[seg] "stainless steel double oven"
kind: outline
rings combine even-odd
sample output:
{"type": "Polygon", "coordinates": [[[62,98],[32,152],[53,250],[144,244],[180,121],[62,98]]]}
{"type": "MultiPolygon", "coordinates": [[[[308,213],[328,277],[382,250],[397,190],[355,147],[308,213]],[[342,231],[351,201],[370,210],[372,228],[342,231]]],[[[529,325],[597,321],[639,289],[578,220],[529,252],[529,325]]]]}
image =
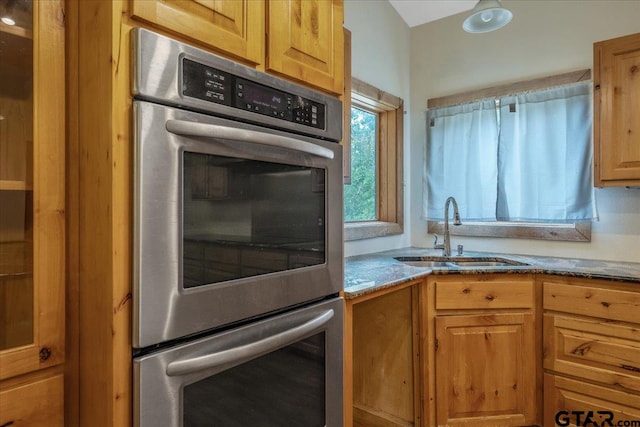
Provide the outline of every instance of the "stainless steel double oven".
{"type": "Polygon", "coordinates": [[[134,326],[133,330],[134,412],[136,426],[289,426],[294,427],[341,426],[343,421],[342,384],[343,300],[338,296],[343,286],[342,181],[341,123],[342,111],[341,101],[140,28],[133,31],[134,55],[133,95],[134,133],[134,326]]]}

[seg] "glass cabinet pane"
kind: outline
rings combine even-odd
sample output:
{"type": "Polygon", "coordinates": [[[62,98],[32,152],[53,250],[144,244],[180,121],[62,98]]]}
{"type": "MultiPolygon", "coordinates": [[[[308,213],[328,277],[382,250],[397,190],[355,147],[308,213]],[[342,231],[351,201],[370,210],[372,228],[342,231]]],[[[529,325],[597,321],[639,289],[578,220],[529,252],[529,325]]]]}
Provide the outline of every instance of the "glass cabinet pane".
{"type": "Polygon", "coordinates": [[[32,2],[25,0],[0,0],[0,88],[0,350],[26,345],[33,342],[34,316],[33,261],[33,172],[32,168],[33,136],[33,50],[32,31],[33,21],[32,2]]]}

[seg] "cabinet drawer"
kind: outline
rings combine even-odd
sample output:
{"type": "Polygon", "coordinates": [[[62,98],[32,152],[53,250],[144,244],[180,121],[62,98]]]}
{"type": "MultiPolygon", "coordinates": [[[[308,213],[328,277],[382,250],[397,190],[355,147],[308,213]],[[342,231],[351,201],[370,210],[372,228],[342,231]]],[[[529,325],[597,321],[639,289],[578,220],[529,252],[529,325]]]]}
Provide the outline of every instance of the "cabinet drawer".
{"type": "Polygon", "coordinates": [[[24,385],[0,391],[0,425],[10,425],[14,427],[55,427],[64,425],[63,414],[63,375],[56,376],[24,385]]]}
{"type": "Polygon", "coordinates": [[[544,314],[544,335],[545,347],[544,368],[562,373],[620,387],[636,392],[640,392],[640,330],[632,326],[593,319],[586,319],[555,315],[544,314]]]}
{"type": "Polygon", "coordinates": [[[437,280],[436,285],[436,309],[492,309],[515,308],[533,308],[533,280],[519,280],[515,277],[510,279],[470,280],[437,280]]]}
{"type": "Polygon", "coordinates": [[[640,418],[640,397],[636,395],[554,375],[544,374],[544,426],[569,425],[574,426],[579,425],[583,426],[628,425],[638,425],[631,423],[627,424],[623,421],[637,422],[640,418]],[[581,418],[581,424],[576,423],[577,413],[581,418]],[[590,414],[592,418],[591,422],[587,422],[586,418],[590,414]]]}
{"type": "Polygon", "coordinates": [[[589,282],[584,282],[584,286],[579,284],[583,282],[573,282],[579,286],[553,281],[545,281],[543,285],[543,303],[544,309],[615,320],[640,323],[640,293],[630,291],[589,286],[589,282]]]}

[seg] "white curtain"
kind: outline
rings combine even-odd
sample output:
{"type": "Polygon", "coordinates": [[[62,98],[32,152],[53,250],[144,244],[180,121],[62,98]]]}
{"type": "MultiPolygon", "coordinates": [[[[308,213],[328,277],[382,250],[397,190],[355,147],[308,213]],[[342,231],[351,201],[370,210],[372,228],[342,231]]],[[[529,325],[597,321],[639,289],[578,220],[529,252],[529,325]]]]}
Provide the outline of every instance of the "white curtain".
{"type": "Polygon", "coordinates": [[[496,110],[494,99],[427,111],[427,136],[424,184],[423,213],[427,220],[442,220],[444,216],[444,203],[448,196],[454,196],[459,204],[461,219],[469,221],[521,221],[558,223],[597,219],[592,174],[592,142],[591,138],[592,108],[591,82],[582,82],[500,98],[500,110],[496,110]]]}
{"type": "Polygon", "coordinates": [[[500,133],[498,155],[498,193],[497,220],[552,222],[566,222],[596,218],[592,181],[591,104],[591,81],[574,84],[506,97],[500,99],[500,133]]]}
{"type": "Polygon", "coordinates": [[[423,211],[425,217],[432,220],[442,220],[444,216],[444,204],[448,196],[454,196],[459,206],[461,217],[468,220],[496,220],[497,159],[498,135],[497,114],[495,100],[491,99],[457,106],[428,110],[427,115],[427,137],[426,158],[424,174],[424,189],[425,193],[423,211]]]}

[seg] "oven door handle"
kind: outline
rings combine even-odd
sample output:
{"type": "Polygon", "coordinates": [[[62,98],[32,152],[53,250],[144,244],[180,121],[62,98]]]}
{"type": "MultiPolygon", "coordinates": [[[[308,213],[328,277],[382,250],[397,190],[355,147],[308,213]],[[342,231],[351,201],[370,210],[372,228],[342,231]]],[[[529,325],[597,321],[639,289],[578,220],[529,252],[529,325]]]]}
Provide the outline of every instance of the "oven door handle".
{"type": "Polygon", "coordinates": [[[182,376],[214,368],[228,368],[263,355],[295,342],[306,336],[325,325],[334,315],[334,310],[331,309],[326,311],[314,318],[300,325],[282,332],[255,342],[215,353],[188,359],[178,360],[171,362],[167,365],[166,372],[168,376],[182,376]]]}
{"type": "Polygon", "coordinates": [[[179,120],[167,120],[165,126],[167,130],[171,133],[182,136],[213,138],[218,138],[242,141],[266,145],[289,149],[306,153],[329,159],[334,159],[334,153],[329,149],[315,144],[289,137],[270,134],[264,132],[241,129],[225,126],[179,120]]]}

